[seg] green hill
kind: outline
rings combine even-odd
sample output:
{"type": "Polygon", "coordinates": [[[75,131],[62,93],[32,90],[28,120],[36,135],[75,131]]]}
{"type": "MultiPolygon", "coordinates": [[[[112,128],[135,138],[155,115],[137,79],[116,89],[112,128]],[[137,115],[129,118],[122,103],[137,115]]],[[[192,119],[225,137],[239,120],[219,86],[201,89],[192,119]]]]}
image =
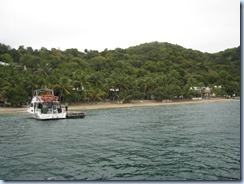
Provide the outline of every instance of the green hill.
{"type": "Polygon", "coordinates": [[[154,42],[142,44],[125,49],[117,48],[113,50],[106,49],[101,52],[85,49],[84,53],[73,48],[62,51],[54,48],[50,50],[43,48],[36,50],[29,47],[20,46],[17,50],[0,43],[0,61],[10,64],[10,66],[0,65],[0,99],[7,99],[13,105],[20,105],[29,102],[34,89],[46,87],[54,89],[56,93],[63,100],[70,102],[77,102],[111,100],[116,100],[129,101],[132,99],[152,99],[159,100],[180,98],[189,98],[200,95],[195,91],[189,90],[192,86],[203,87],[208,87],[212,88],[212,92],[221,97],[226,96],[240,95],[240,47],[228,49],[217,53],[212,54],[184,48],[178,45],[167,43],[154,42]],[[110,89],[118,89],[120,92],[114,92],[110,89]],[[221,86],[221,88],[214,88],[214,86],[221,86]]]}

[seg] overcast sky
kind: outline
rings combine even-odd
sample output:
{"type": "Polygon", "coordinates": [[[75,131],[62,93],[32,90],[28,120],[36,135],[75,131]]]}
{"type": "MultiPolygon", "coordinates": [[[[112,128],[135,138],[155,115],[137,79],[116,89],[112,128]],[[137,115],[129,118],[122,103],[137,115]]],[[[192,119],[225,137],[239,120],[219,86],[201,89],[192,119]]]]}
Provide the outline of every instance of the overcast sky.
{"type": "Polygon", "coordinates": [[[156,41],[163,42],[167,42],[180,45],[184,47],[212,53],[224,50],[228,48],[236,47],[240,45],[240,0],[0,0],[0,42],[17,49],[20,45],[29,46],[35,49],[39,49],[44,46],[49,49],[54,48],[58,48],[62,50],[69,48],[76,48],[81,51],[85,49],[102,51],[105,49],[126,48],[148,42],[156,41]]]}

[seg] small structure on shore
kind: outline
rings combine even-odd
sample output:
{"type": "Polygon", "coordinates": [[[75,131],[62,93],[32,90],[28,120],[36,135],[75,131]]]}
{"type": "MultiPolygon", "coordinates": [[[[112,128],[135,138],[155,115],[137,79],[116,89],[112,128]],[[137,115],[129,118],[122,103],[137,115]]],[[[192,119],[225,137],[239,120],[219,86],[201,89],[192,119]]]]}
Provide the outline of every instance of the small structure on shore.
{"type": "Polygon", "coordinates": [[[201,93],[202,91],[202,98],[208,98],[208,100],[211,96],[211,88],[209,87],[203,87],[201,93]]]}
{"type": "Polygon", "coordinates": [[[195,87],[190,87],[190,90],[196,91],[199,95],[198,97],[194,97],[193,100],[198,99],[204,99],[208,98],[208,100],[211,96],[212,88],[208,87],[201,87],[193,86],[195,87]]]}

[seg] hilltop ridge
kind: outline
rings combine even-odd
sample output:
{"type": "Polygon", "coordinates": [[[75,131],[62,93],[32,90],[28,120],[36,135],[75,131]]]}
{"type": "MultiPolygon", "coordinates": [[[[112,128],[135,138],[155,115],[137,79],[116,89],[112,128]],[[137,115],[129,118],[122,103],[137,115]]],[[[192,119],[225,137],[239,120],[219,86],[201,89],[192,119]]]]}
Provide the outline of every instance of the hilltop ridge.
{"type": "Polygon", "coordinates": [[[67,49],[63,51],[53,48],[49,50],[43,47],[39,50],[28,47],[21,46],[17,49],[13,49],[6,45],[0,43],[0,61],[10,64],[9,66],[0,65],[0,99],[6,99],[14,105],[23,104],[27,103],[34,89],[45,87],[52,88],[61,99],[70,102],[83,102],[115,100],[127,101],[142,99],[150,99],[159,100],[180,98],[189,98],[199,96],[199,92],[188,90],[193,86],[197,86],[201,87],[208,86],[212,88],[215,86],[222,86],[222,88],[213,91],[218,97],[240,95],[240,46],[212,54],[185,48],[175,44],[156,42],[142,44],[125,49],[117,48],[113,50],[106,49],[101,52],[86,49],[82,52],[75,48],[67,49]],[[111,89],[118,89],[118,93],[112,92],[111,89]]]}

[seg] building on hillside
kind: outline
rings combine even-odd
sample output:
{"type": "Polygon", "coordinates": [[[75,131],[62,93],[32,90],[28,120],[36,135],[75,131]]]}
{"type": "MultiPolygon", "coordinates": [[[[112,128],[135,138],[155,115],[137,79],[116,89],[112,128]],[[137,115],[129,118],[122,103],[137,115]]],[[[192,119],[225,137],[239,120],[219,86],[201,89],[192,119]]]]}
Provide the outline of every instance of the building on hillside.
{"type": "Polygon", "coordinates": [[[197,92],[201,95],[201,98],[197,98],[200,99],[210,98],[212,95],[212,88],[208,87],[201,87],[193,86],[195,87],[190,87],[189,91],[190,90],[193,90],[197,92]]]}
{"type": "Polygon", "coordinates": [[[0,65],[7,66],[9,66],[9,64],[5,62],[1,61],[0,60],[0,65]]]}
{"type": "Polygon", "coordinates": [[[210,87],[203,87],[201,91],[202,93],[202,98],[208,98],[208,100],[211,96],[211,91],[212,91],[210,87]]]}

